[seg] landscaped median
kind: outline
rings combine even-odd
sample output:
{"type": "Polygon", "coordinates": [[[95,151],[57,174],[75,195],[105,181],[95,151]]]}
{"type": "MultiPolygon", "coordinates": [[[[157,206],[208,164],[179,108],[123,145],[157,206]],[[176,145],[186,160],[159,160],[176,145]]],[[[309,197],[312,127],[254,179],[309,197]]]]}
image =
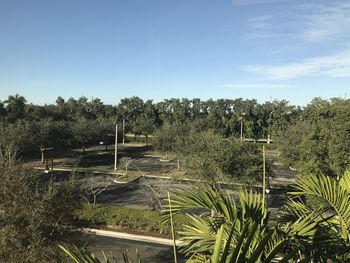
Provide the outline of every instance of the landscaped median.
{"type": "MultiPolygon", "coordinates": [[[[77,214],[78,219],[87,226],[92,227],[97,227],[103,229],[107,229],[136,234],[148,235],[153,236],[167,238],[171,238],[171,229],[170,222],[164,222],[164,219],[159,211],[150,211],[138,209],[122,207],[113,205],[96,205],[95,207],[91,207],[88,205],[84,205],[82,209],[77,214]]],[[[188,222],[187,216],[179,214],[179,215],[174,216],[174,226],[175,232],[182,231],[182,226],[188,222]]]]}
{"type": "Polygon", "coordinates": [[[113,181],[118,184],[124,184],[132,182],[138,179],[145,175],[143,175],[138,172],[133,171],[129,171],[128,174],[124,173],[118,173],[117,172],[116,177],[113,181]]]}

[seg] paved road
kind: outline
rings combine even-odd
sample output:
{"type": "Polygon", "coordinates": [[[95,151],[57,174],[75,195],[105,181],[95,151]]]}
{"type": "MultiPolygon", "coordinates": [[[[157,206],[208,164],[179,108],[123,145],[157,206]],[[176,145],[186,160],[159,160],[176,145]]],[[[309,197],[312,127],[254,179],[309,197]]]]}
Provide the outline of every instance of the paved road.
{"type": "MultiPolygon", "coordinates": [[[[102,259],[102,249],[109,257],[113,257],[119,261],[117,262],[122,262],[123,257],[122,256],[123,251],[128,250],[136,262],[136,248],[139,252],[143,262],[156,263],[161,263],[174,262],[173,257],[173,249],[171,246],[167,246],[158,244],[141,242],[122,239],[115,238],[111,237],[100,236],[89,234],[81,234],[81,238],[87,243],[87,249],[98,257],[102,259]]],[[[184,262],[186,261],[184,257],[180,255],[178,255],[179,262],[184,262]]]]}
{"type": "Polygon", "coordinates": [[[187,189],[191,186],[188,184],[183,184],[179,182],[171,181],[164,179],[151,179],[141,178],[137,180],[127,184],[113,184],[97,198],[97,203],[111,204],[115,204],[131,208],[152,209],[152,203],[156,201],[155,196],[158,198],[166,196],[167,192],[176,188],[179,187],[187,189]]]}
{"type": "MultiPolygon", "coordinates": [[[[113,204],[132,208],[147,209],[153,209],[152,203],[155,202],[155,196],[159,197],[166,196],[167,192],[176,189],[174,188],[190,189],[192,183],[185,183],[177,181],[171,181],[164,179],[153,179],[141,178],[133,182],[126,184],[112,184],[103,192],[97,197],[97,203],[108,204],[113,204]]],[[[286,187],[272,188],[269,198],[269,203],[270,207],[279,208],[287,196],[287,192],[291,190],[287,185],[286,187]]],[[[291,171],[286,168],[280,167],[275,172],[275,177],[271,178],[271,182],[288,185],[294,181],[295,176],[295,172],[291,171]]],[[[78,178],[83,184],[92,181],[96,184],[106,181],[107,175],[82,175],[78,178]]],[[[61,177],[67,177],[67,174],[61,173],[61,177]]],[[[234,195],[234,188],[231,193],[234,195]]]]}

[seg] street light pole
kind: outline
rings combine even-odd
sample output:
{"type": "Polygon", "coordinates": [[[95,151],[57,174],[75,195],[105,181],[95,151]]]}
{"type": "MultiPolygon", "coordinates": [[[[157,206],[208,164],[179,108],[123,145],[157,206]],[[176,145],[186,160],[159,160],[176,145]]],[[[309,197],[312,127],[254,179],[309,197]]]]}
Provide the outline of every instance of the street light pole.
{"type": "Polygon", "coordinates": [[[118,144],[118,124],[116,124],[116,128],[115,139],[115,157],[114,166],[114,170],[117,170],[117,152],[118,148],[117,150],[118,144]]]}
{"type": "Polygon", "coordinates": [[[125,144],[125,120],[123,117],[123,121],[122,125],[124,126],[122,126],[123,130],[123,144],[125,144]]]}
{"type": "Polygon", "coordinates": [[[240,118],[241,124],[241,133],[240,138],[242,142],[243,140],[243,122],[245,114],[246,113],[242,113],[240,118]]]}
{"type": "Polygon", "coordinates": [[[263,154],[262,152],[263,156],[263,178],[262,178],[263,180],[262,185],[263,183],[262,199],[263,207],[265,207],[265,200],[266,184],[266,177],[265,162],[265,145],[263,145],[263,154]]]}

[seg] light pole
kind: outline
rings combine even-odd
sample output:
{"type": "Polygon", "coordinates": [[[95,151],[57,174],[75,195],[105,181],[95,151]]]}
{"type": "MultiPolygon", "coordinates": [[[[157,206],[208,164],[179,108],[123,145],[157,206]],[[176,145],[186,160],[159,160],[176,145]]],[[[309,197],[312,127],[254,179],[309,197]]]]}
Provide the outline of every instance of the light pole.
{"type": "Polygon", "coordinates": [[[115,139],[115,155],[114,166],[114,170],[117,170],[117,152],[118,148],[117,150],[118,144],[118,124],[116,123],[115,139]]]}
{"type": "Polygon", "coordinates": [[[125,144],[125,119],[123,118],[122,126],[123,132],[123,144],[125,144]]]}
{"type": "Polygon", "coordinates": [[[262,197],[263,207],[265,207],[265,204],[267,209],[268,196],[270,192],[270,182],[269,173],[267,173],[267,184],[266,181],[266,159],[265,154],[266,156],[265,149],[265,145],[263,145],[263,180],[263,188],[262,197]],[[265,199],[265,195],[266,193],[266,197],[265,199]]]}
{"type": "Polygon", "coordinates": [[[242,142],[243,140],[243,122],[245,114],[246,113],[242,113],[240,117],[241,131],[240,138],[242,142]]]}
{"type": "Polygon", "coordinates": [[[266,188],[266,178],[265,161],[265,145],[263,145],[263,153],[262,151],[263,157],[263,175],[262,182],[263,180],[262,185],[263,186],[262,197],[263,207],[265,207],[265,194],[267,189],[266,188]]]}

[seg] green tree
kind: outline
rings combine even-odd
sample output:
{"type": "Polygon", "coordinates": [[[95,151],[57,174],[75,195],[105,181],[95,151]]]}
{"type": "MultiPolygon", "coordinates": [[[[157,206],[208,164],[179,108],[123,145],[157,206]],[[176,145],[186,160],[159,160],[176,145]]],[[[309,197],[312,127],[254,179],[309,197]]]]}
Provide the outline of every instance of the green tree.
{"type": "Polygon", "coordinates": [[[82,148],[82,151],[85,152],[85,148],[86,144],[94,140],[95,139],[94,134],[95,136],[94,131],[92,127],[95,125],[95,122],[87,120],[87,119],[81,117],[74,122],[72,122],[72,132],[74,137],[74,141],[80,144],[82,148]]]}
{"type": "Polygon", "coordinates": [[[57,241],[62,242],[67,239],[70,226],[74,225],[75,212],[81,207],[81,194],[78,186],[72,181],[57,184],[52,181],[47,182],[42,179],[40,175],[34,174],[32,170],[25,170],[17,161],[13,151],[9,146],[5,149],[1,147],[0,154],[0,248],[0,259],[4,262],[43,262],[47,256],[53,252],[52,249],[57,241]]]}
{"type": "Polygon", "coordinates": [[[309,174],[298,177],[295,185],[295,189],[291,194],[292,198],[287,203],[284,208],[285,214],[283,220],[291,224],[297,225],[304,221],[305,229],[312,230],[305,232],[301,231],[297,233],[300,246],[300,251],[304,258],[313,259],[308,262],[329,262],[330,258],[334,262],[348,262],[350,259],[350,208],[348,204],[350,200],[350,172],[346,171],[343,175],[339,175],[338,180],[329,176],[317,174],[309,174]]]}
{"type": "Polygon", "coordinates": [[[6,110],[4,106],[4,102],[3,104],[0,100],[0,121],[4,120],[4,118],[5,118],[7,114],[6,110]]]}
{"type": "Polygon", "coordinates": [[[10,95],[7,100],[3,101],[6,105],[7,117],[10,122],[13,122],[24,117],[25,112],[26,100],[23,96],[21,96],[18,94],[14,95],[10,95]]]}
{"type": "Polygon", "coordinates": [[[327,101],[316,98],[307,106],[297,122],[288,128],[279,139],[281,153],[287,163],[298,168],[303,171],[308,172],[324,174],[335,176],[342,173],[349,168],[350,162],[350,146],[349,142],[350,138],[350,100],[334,99],[327,101]]]}
{"type": "Polygon", "coordinates": [[[222,180],[229,180],[233,178],[242,178],[256,179],[261,163],[259,160],[258,153],[256,146],[251,144],[245,144],[236,139],[226,139],[210,130],[203,132],[197,132],[191,131],[188,136],[183,137],[182,141],[177,143],[177,154],[184,160],[185,166],[188,169],[194,174],[198,175],[200,178],[208,180],[213,183],[222,180]]]}
{"type": "Polygon", "coordinates": [[[187,192],[176,192],[169,201],[169,203],[162,212],[166,219],[169,218],[170,212],[175,215],[179,213],[186,213],[189,220],[180,234],[182,235],[180,248],[191,260],[191,262],[270,262],[279,255],[284,259],[280,262],[286,262],[297,254],[297,249],[292,248],[289,253],[283,257],[282,252],[286,245],[290,243],[287,235],[286,235],[275,226],[271,227],[268,224],[268,213],[263,204],[261,195],[252,191],[239,191],[239,201],[236,202],[230,195],[223,193],[209,186],[199,186],[187,192]],[[192,209],[200,209],[207,212],[206,217],[188,213],[192,209]]]}
{"type": "Polygon", "coordinates": [[[94,136],[98,142],[104,142],[106,151],[107,151],[108,147],[108,146],[111,142],[111,138],[114,137],[115,131],[115,120],[112,118],[98,118],[96,120],[91,128],[94,132],[94,136]]]}
{"type": "Polygon", "coordinates": [[[172,126],[165,124],[164,126],[159,129],[155,131],[155,137],[153,141],[153,146],[159,151],[166,154],[165,155],[166,159],[168,158],[168,153],[174,151],[175,148],[176,136],[173,132],[172,126]]]}
{"type": "Polygon", "coordinates": [[[133,96],[135,97],[130,98],[126,98],[121,100],[117,107],[117,111],[119,120],[120,122],[124,117],[125,121],[125,127],[127,132],[133,131],[132,130],[134,126],[134,124],[138,117],[139,117],[143,114],[144,110],[144,101],[138,97],[133,96]]]}
{"type": "Polygon", "coordinates": [[[136,134],[141,134],[145,136],[146,138],[146,144],[148,147],[148,138],[154,131],[157,125],[158,121],[158,115],[154,106],[151,100],[148,100],[145,104],[143,112],[140,116],[136,118],[133,127],[133,132],[136,134]]]}

